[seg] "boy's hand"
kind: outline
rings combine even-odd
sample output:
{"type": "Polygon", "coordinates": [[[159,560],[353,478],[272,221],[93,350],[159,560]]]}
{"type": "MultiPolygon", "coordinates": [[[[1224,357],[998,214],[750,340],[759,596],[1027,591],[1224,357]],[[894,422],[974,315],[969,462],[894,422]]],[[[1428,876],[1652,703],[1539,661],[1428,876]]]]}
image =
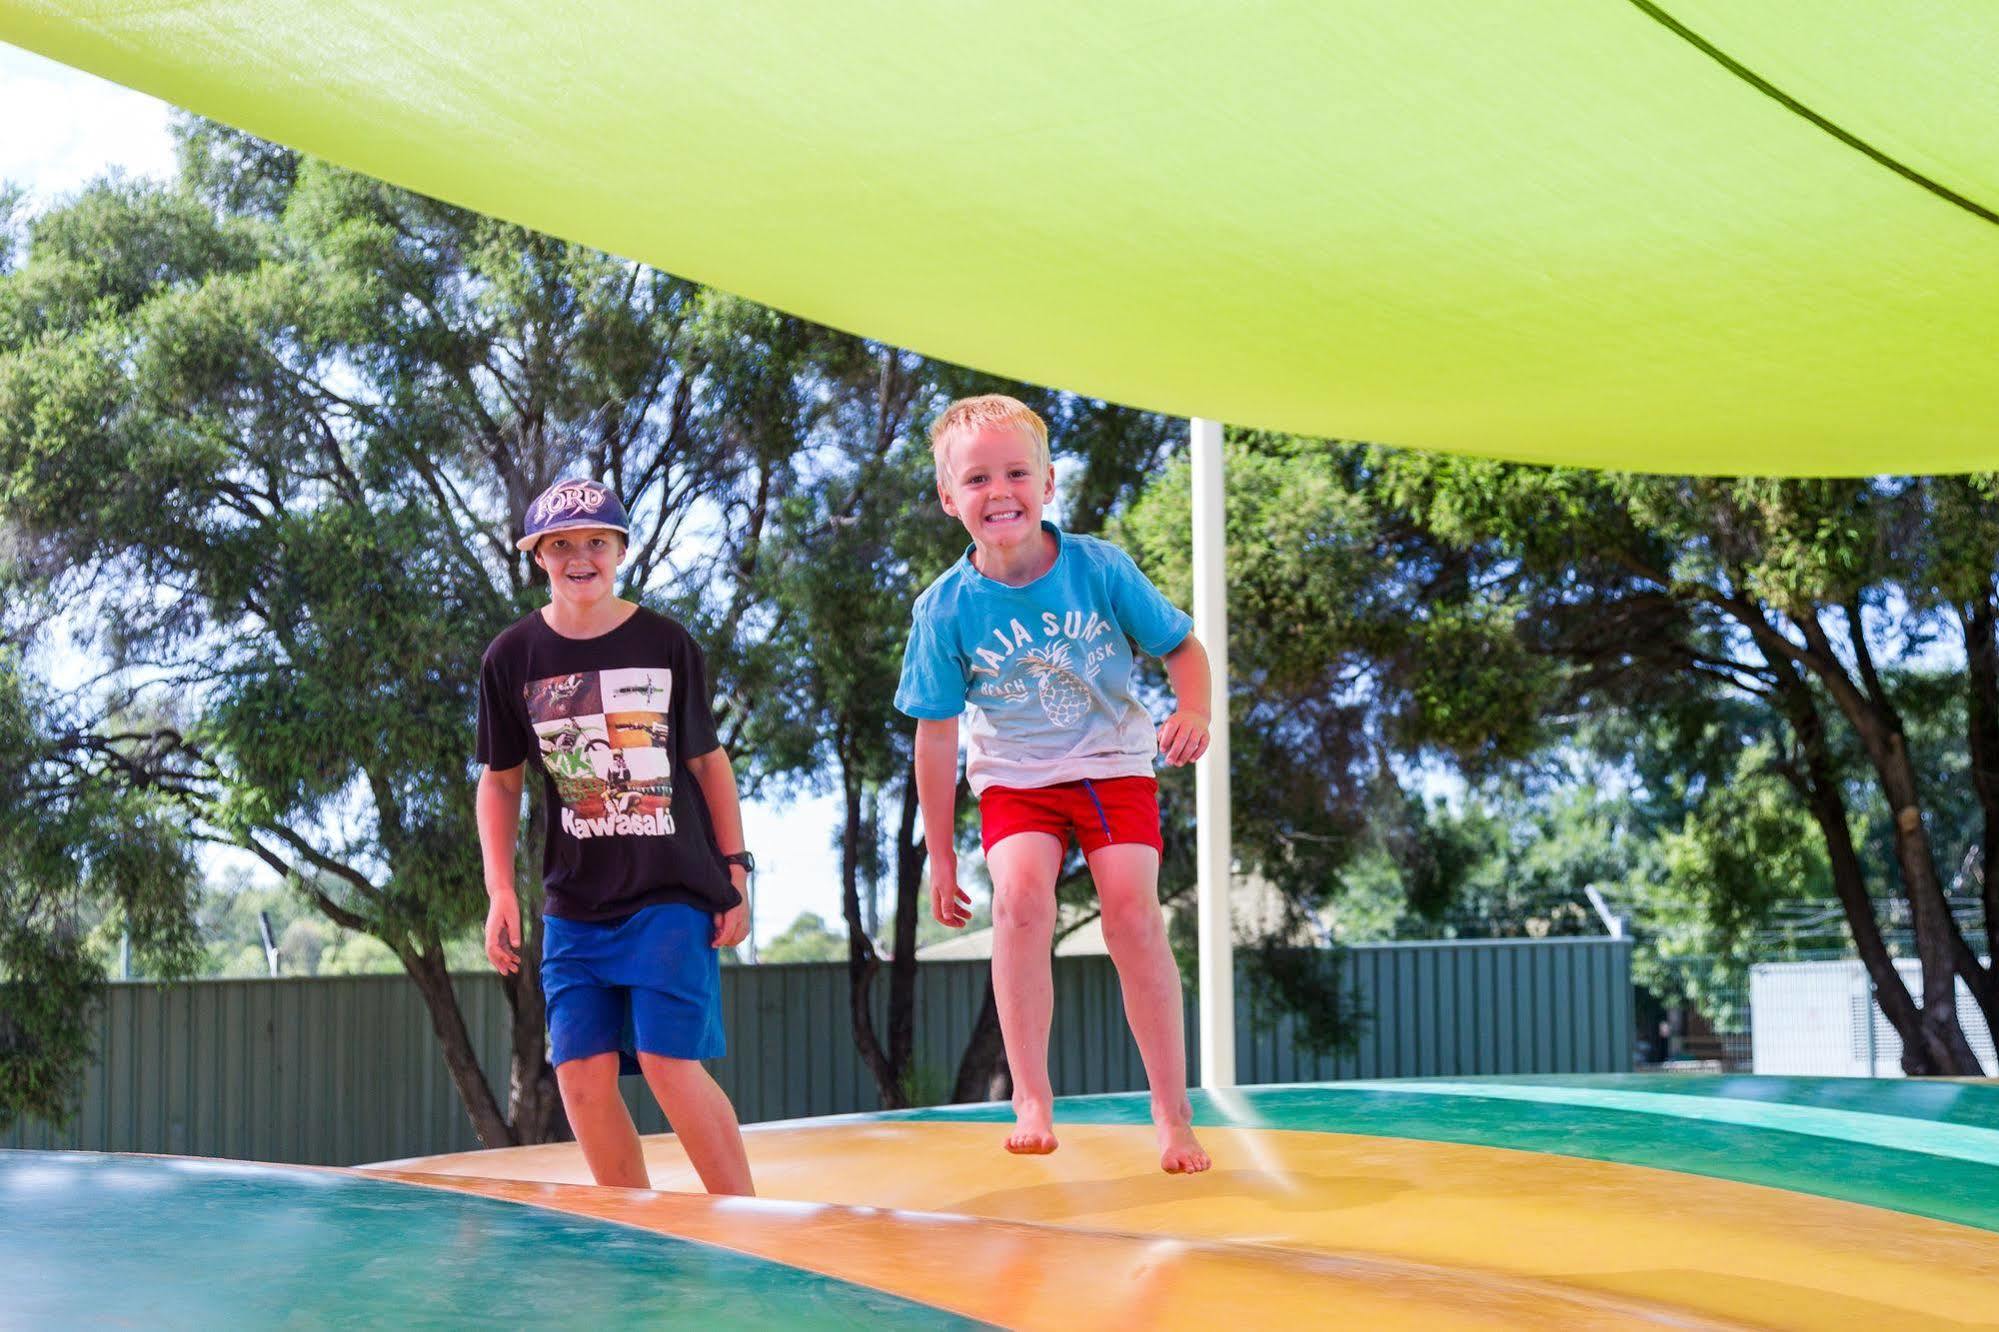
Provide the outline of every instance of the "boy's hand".
{"type": "Polygon", "coordinates": [[[749,912],[747,899],[726,911],[717,914],[712,946],[718,949],[735,947],[745,940],[749,931],[749,912]]]}
{"type": "Polygon", "coordinates": [[[955,857],[940,857],[933,855],[930,859],[930,877],[933,917],[941,924],[951,928],[960,928],[968,924],[971,918],[971,900],[956,880],[955,857]]]}
{"type": "Polygon", "coordinates": [[[519,950],[522,939],[517,895],[509,889],[490,895],[489,910],[485,926],[485,954],[501,975],[514,975],[520,967],[519,950]]]}
{"type": "Polygon", "coordinates": [[[749,932],[750,872],[744,865],[732,863],[727,868],[731,883],[739,895],[739,903],[725,912],[716,914],[712,946],[718,949],[734,947],[743,942],[749,932]]]}
{"type": "Polygon", "coordinates": [[[1178,766],[1198,760],[1206,751],[1209,744],[1209,719],[1204,715],[1183,708],[1175,711],[1160,728],[1158,738],[1160,751],[1169,765],[1178,766]]]}

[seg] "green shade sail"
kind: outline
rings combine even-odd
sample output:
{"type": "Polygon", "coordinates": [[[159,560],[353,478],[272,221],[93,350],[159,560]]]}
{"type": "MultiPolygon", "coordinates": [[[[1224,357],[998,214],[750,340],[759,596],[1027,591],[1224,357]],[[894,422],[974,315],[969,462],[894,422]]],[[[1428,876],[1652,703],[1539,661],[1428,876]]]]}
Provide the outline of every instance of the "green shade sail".
{"type": "Polygon", "coordinates": [[[631,257],[829,324],[985,369],[1172,413],[1416,447],[1654,471],[1844,474],[1990,469],[1999,455],[1999,9],[1968,0],[1862,6],[1819,0],[1455,0],[1237,6],[1152,0],[964,0],[949,4],[277,0],[57,4],[0,0],[0,38],[409,188],[631,257]]]}

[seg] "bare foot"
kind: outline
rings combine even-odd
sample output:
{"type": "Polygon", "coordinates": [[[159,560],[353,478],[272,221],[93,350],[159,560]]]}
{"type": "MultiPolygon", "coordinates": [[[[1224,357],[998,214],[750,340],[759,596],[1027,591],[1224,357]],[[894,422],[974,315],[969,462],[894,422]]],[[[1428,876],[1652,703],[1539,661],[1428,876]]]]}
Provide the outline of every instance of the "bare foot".
{"type": "Polygon", "coordinates": [[[1058,1145],[1052,1126],[1052,1111],[1047,1105],[1028,1102],[1016,1103],[1017,1124],[1015,1130],[1005,1141],[1005,1149],[1010,1153],[1024,1155],[1046,1155],[1055,1151],[1058,1145]]]}
{"type": "Polygon", "coordinates": [[[1200,1173],[1211,1168],[1211,1158],[1196,1138],[1190,1124],[1184,1121],[1159,1123],[1156,1127],[1161,1151],[1160,1166],[1165,1173],[1182,1174],[1200,1173]]]}

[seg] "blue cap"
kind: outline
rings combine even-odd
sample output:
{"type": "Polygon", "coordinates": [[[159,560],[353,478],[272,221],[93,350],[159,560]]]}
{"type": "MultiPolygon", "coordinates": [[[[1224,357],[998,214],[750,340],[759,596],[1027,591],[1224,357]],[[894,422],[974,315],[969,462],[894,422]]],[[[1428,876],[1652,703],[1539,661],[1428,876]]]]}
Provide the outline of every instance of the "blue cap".
{"type": "Polygon", "coordinates": [[[530,552],[541,538],[556,532],[584,528],[604,528],[614,530],[629,538],[628,519],[622,503],[611,489],[593,480],[571,479],[557,482],[542,493],[527,509],[524,534],[517,542],[518,549],[530,552]]]}

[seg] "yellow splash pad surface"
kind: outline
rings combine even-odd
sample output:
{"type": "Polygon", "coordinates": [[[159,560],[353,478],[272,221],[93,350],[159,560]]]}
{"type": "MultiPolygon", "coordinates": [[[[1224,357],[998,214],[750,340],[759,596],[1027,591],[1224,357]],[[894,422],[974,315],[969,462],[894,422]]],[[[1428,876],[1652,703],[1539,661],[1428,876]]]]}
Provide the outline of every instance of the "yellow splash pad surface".
{"type": "Polygon", "coordinates": [[[1810,1194],[1613,1162],[1465,1144],[1270,1128],[1203,1127],[1216,1168],[1196,1178],[1160,1174],[1146,1128],[1127,1124],[1061,1124],[1062,1149],[1044,1159],[1006,1156],[996,1124],[865,1119],[752,1127],[745,1134],[760,1193],[785,1203],[706,1199],[671,1135],[646,1140],[655,1193],[593,1189],[573,1144],[427,1158],[383,1168],[390,1176],[578,1212],[729,1247],[1005,1325],[1211,1326],[1225,1317],[1283,1324],[1337,1312],[1363,1326],[1755,1326],[1760,1327],[1999,1326],[1999,1237],[1981,1229],[1810,1194]]]}

